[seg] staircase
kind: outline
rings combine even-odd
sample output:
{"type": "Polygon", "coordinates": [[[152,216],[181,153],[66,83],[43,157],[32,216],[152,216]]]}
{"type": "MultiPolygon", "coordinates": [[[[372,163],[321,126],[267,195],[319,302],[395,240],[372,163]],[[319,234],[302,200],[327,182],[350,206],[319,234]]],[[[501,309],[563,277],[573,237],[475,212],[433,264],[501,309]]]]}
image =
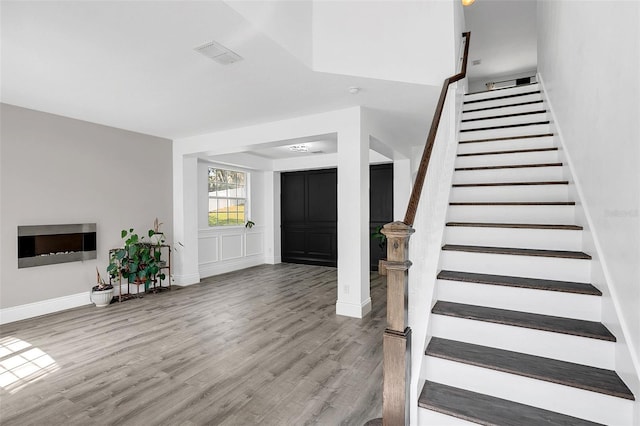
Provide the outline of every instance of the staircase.
{"type": "Polygon", "coordinates": [[[429,325],[431,338],[426,347],[422,376],[425,381],[419,400],[419,425],[440,425],[474,423],[489,425],[528,425],[551,424],[574,425],[600,424],[631,425],[634,396],[614,370],[614,347],[616,338],[601,322],[601,293],[590,281],[591,255],[582,252],[582,228],[575,224],[575,200],[571,198],[567,170],[561,162],[538,85],[532,84],[465,96],[458,153],[436,288],[436,302],[431,310],[429,325]]]}

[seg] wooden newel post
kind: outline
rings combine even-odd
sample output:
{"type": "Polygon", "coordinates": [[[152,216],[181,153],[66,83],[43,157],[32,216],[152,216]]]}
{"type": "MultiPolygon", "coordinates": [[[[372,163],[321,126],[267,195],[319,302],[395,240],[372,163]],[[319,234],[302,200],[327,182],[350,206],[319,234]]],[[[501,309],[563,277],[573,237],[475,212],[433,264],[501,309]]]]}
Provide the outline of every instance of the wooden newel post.
{"type": "Polygon", "coordinates": [[[409,418],[408,410],[410,370],[410,344],[411,330],[408,326],[408,308],[407,304],[408,290],[408,273],[411,263],[408,259],[409,238],[414,231],[412,227],[402,222],[394,222],[385,224],[381,232],[387,237],[387,326],[384,333],[383,342],[383,426],[398,426],[408,424],[409,418]]]}

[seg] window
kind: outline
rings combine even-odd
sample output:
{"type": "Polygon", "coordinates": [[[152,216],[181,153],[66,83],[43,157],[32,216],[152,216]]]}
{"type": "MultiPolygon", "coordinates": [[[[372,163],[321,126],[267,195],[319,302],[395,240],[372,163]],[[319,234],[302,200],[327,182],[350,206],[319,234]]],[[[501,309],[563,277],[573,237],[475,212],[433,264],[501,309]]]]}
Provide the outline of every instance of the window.
{"type": "Polygon", "coordinates": [[[241,172],[209,167],[208,173],[209,212],[208,217],[209,226],[244,225],[246,216],[247,192],[247,173],[241,172]]]}

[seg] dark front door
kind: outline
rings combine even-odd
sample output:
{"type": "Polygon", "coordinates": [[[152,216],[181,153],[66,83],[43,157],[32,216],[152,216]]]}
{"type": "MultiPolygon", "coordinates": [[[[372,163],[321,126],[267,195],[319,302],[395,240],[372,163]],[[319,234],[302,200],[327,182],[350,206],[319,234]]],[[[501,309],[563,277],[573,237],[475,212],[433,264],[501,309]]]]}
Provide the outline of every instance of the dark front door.
{"type": "Polygon", "coordinates": [[[281,233],[282,249],[281,253],[283,262],[299,263],[332,266],[337,266],[337,169],[316,170],[281,173],[281,233]]]}
{"type": "MultiPolygon", "coordinates": [[[[370,165],[370,234],[374,232],[377,227],[393,221],[393,164],[370,165]]],[[[377,270],[378,266],[378,260],[382,258],[386,258],[386,247],[379,247],[378,240],[372,238],[370,244],[370,262],[371,270],[377,270]]]]}

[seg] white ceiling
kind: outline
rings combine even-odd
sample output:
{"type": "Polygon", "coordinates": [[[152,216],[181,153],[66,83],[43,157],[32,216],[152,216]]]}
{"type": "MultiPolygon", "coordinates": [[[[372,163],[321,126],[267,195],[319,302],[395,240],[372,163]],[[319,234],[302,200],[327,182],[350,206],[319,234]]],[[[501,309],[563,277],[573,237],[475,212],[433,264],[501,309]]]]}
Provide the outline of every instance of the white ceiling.
{"type": "Polygon", "coordinates": [[[465,19],[467,30],[471,31],[470,60],[467,75],[470,81],[482,80],[491,77],[493,81],[505,76],[511,76],[537,69],[537,43],[536,14],[537,0],[477,0],[472,5],[464,8],[465,19]],[[481,65],[472,66],[471,61],[481,59],[481,65]]]}
{"type": "MultiPolygon", "coordinates": [[[[370,108],[395,145],[404,149],[424,142],[440,88],[435,86],[311,71],[307,64],[257,29],[227,3],[220,1],[1,1],[1,48],[0,101],[11,104],[129,130],[173,139],[358,105],[370,108]],[[223,67],[194,51],[195,47],[215,40],[242,56],[243,61],[223,67]],[[362,90],[354,96],[347,91],[352,85],[362,90]]],[[[483,68],[470,69],[470,77],[489,69],[501,71],[506,66],[503,59],[494,60],[501,66],[492,67],[493,55],[504,57],[524,47],[522,40],[509,49],[495,49],[494,31],[481,32],[495,25],[496,7],[511,21],[510,32],[522,26],[522,19],[530,14],[514,9],[529,9],[533,1],[509,1],[499,7],[489,0],[478,0],[467,13],[467,22],[473,31],[472,53],[483,58],[483,68]]],[[[386,54],[380,59],[386,62],[397,60],[386,54]]],[[[530,61],[519,57],[510,66],[530,61]]],[[[393,7],[403,8],[403,2],[397,1],[393,7]]],[[[275,152],[264,152],[264,156],[276,156],[275,152]]]]}

